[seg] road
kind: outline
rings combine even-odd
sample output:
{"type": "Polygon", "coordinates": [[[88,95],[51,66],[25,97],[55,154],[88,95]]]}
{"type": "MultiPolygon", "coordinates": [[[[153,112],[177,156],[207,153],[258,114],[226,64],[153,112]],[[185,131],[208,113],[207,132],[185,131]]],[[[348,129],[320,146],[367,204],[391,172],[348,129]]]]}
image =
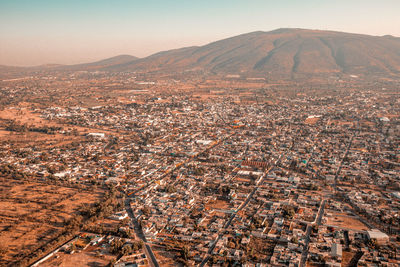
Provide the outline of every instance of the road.
{"type": "MultiPolygon", "coordinates": [[[[145,236],[139,224],[136,219],[132,210],[130,206],[130,202],[131,198],[135,196],[135,194],[142,190],[146,188],[157,180],[161,180],[165,178],[172,172],[179,168],[183,165],[188,163],[196,159],[203,153],[207,152],[213,148],[219,145],[224,141],[235,134],[233,133],[217,141],[213,144],[202,151],[187,159],[171,168],[164,174],[160,177],[158,179],[154,179],[150,181],[144,186],[133,192],[128,193],[126,197],[125,204],[125,208],[131,220],[134,225],[135,232],[138,237],[143,241],[145,246],[144,249],[146,256],[149,260],[150,265],[153,267],[160,267],[151,248],[148,244],[145,236]]],[[[216,243],[215,242],[211,251],[214,249],[216,243]]]]}
{"type": "Polygon", "coordinates": [[[301,257],[300,263],[300,267],[306,266],[305,265],[305,263],[307,258],[308,252],[308,248],[310,240],[310,236],[312,228],[312,225],[310,224],[308,224],[306,230],[306,237],[304,246],[303,251],[301,257]]]}
{"type": "Polygon", "coordinates": [[[197,159],[202,154],[207,152],[216,147],[226,140],[227,139],[235,134],[236,133],[233,133],[226,136],[221,139],[214,142],[213,144],[201,151],[181,162],[169,169],[162,175],[161,176],[150,181],[140,188],[139,188],[134,191],[128,193],[127,195],[128,197],[133,195],[139,192],[148,187],[152,184],[157,181],[160,181],[167,177],[168,175],[178,169],[182,166],[192,161],[197,159]]]}
{"type": "Polygon", "coordinates": [[[130,206],[130,198],[126,198],[125,201],[125,208],[134,226],[134,229],[136,234],[144,243],[144,247],[143,249],[147,258],[149,259],[149,264],[153,267],[159,267],[159,265],[151,248],[148,244],[145,236],[137,220],[136,219],[130,206]]]}
{"type": "MultiPolygon", "coordinates": [[[[253,189],[249,194],[244,202],[234,211],[230,217],[219,231],[219,233],[217,237],[213,242],[212,246],[209,249],[206,256],[205,256],[203,260],[199,265],[199,267],[203,267],[207,263],[211,256],[214,250],[217,243],[224,234],[225,230],[228,229],[234,219],[239,211],[246,207],[251,200],[251,199],[258,189],[258,185],[261,184],[264,179],[273,168],[278,165],[283,156],[283,154],[281,154],[277,160],[275,162],[272,167],[265,171],[256,184],[253,189]]],[[[286,152],[290,150],[293,147],[289,147],[286,152]]]]}
{"type": "Polygon", "coordinates": [[[346,150],[343,157],[342,158],[335,174],[334,181],[334,191],[336,194],[337,188],[337,179],[341,171],[344,160],[347,156],[349,152],[353,142],[354,138],[355,137],[357,133],[354,133],[351,137],[350,141],[347,146],[346,150]]]}
{"type": "MultiPolygon", "coordinates": [[[[321,200],[321,204],[316,217],[313,223],[307,225],[305,242],[300,262],[300,267],[304,267],[307,259],[309,247],[310,237],[313,225],[320,226],[324,213],[326,199],[321,200]]],[[[352,145],[354,137],[358,134],[354,133],[351,137],[350,141],[347,145],[346,150],[344,154],[336,171],[334,181],[333,188],[334,186],[334,192],[336,192],[337,188],[337,179],[341,171],[344,160],[348,154],[352,145]]],[[[314,155],[314,153],[315,147],[313,147],[312,153],[309,159],[306,164],[306,167],[308,167],[308,164],[314,155]]],[[[318,137],[320,133],[320,132],[315,136],[318,137]]]]}
{"type": "Polygon", "coordinates": [[[78,238],[79,237],[75,236],[74,237],[65,242],[57,248],[51,252],[49,253],[45,256],[36,261],[32,264],[31,263],[30,267],[34,267],[38,266],[42,263],[47,260],[55,254],[65,245],[78,238]]]}
{"type": "Polygon", "coordinates": [[[300,262],[300,267],[306,266],[305,265],[308,254],[310,238],[311,233],[313,225],[317,225],[317,229],[321,224],[322,218],[323,218],[326,201],[324,198],[321,202],[317,215],[313,223],[307,225],[306,233],[306,237],[304,246],[300,262]]]}

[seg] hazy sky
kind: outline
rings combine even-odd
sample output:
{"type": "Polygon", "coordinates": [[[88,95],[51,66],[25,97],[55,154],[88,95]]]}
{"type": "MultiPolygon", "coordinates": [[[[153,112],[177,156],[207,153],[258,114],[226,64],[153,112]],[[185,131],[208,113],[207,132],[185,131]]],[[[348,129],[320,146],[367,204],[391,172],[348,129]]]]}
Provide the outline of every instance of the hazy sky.
{"type": "Polygon", "coordinates": [[[92,61],[121,54],[128,54],[143,57],[162,50],[194,45],[202,45],[220,39],[252,31],[268,31],[278,28],[304,28],[341,31],[379,35],[389,34],[400,37],[400,0],[0,0],[0,65],[34,65],[52,63],[68,64],[92,61]]]}

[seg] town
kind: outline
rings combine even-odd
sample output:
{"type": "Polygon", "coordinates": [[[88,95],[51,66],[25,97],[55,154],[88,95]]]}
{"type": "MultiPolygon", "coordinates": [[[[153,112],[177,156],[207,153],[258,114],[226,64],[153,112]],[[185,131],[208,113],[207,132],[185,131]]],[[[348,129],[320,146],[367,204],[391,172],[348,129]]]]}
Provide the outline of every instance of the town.
{"type": "Polygon", "coordinates": [[[169,77],[158,78],[137,73],[72,72],[67,74],[45,73],[18,79],[8,79],[0,82],[0,174],[1,180],[0,219],[0,265],[71,266],[90,262],[103,266],[399,266],[400,258],[400,100],[398,88],[392,83],[340,81],[326,87],[313,84],[285,84],[270,86],[264,79],[244,78],[234,75],[207,80],[199,78],[169,77]]]}

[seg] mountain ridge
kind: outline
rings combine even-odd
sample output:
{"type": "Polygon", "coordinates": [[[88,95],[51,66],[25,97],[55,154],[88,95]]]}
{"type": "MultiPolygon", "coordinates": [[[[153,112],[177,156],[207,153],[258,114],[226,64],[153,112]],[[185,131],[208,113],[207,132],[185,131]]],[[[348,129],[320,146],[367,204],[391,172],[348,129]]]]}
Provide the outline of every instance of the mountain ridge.
{"type": "Polygon", "coordinates": [[[188,47],[160,52],[126,64],[121,68],[117,66],[111,66],[109,70],[153,71],[167,72],[197,69],[216,74],[243,73],[290,78],[295,78],[300,75],[309,76],[324,74],[352,74],[367,75],[372,74],[392,76],[400,74],[400,38],[389,36],[374,36],[333,31],[282,28],[268,32],[258,31],[243,34],[220,40],[201,46],[188,47]]]}
{"type": "Polygon", "coordinates": [[[204,73],[213,75],[242,74],[280,79],[292,79],[317,76],[341,75],[348,74],[365,76],[369,75],[386,76],[400,76],[400,38],[388,35],[382,36],[374,36],[362,34],[320,30],[314,30],[295,28],[282,28],[271,31],[257,31],[246,33],[212,42],[205,45],[186,47],[158,52],[143,58],[138,58],[127,55],[122,55],[90,63],[57,66],[53,67],[49,66],[45,69],[65,70],[133,71],[144,72],[177,73],[191,71],[200,71],[204,73]]]}

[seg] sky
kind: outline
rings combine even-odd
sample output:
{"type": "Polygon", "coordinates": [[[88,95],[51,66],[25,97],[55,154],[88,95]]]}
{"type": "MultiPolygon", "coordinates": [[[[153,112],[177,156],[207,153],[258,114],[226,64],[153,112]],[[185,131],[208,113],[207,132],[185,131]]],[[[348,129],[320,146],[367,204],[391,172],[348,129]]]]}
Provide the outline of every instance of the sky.
{"type": "Polygon", "coordinates": [[[400,37],[400,0],[0,0],[0,65],[29,66],[45,64],[71,64],[95,61],[122,54],[128,54],[140,57],[144,57],[156,52],[188,46],[201,45],[221,39],[253,31],[268,31],[280,28],[298,28],[330,30],[377,35],[384,35],[388,34],[400,37]]]}

